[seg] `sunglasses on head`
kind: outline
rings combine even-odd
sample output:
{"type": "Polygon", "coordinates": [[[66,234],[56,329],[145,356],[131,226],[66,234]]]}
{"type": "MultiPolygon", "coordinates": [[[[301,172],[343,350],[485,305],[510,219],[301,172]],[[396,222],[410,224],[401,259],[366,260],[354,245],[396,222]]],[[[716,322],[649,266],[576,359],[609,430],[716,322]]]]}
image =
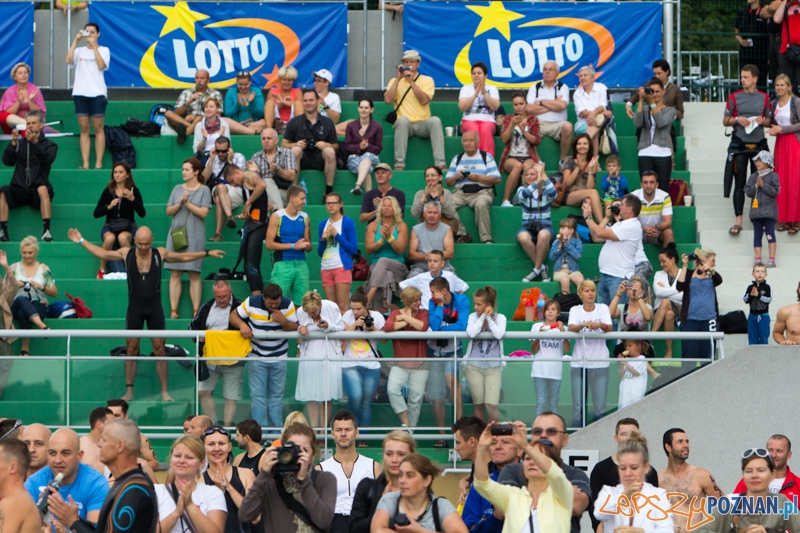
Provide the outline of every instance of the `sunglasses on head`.
{"type": "Polygon", "coordinates": [[[230,432],[223,427],[219,426],[212,426],[206,430],[203,434],[203,439],[206,437],[215,433],[219,433],[229,438],[230,440],[230,432]]]}
{"type": "Polygon", "coordinates": [[[760,448],[753,448],[745,450],[742,454],[742,459],[747,459],[755,455],[762,458],[769,458],[771,461],[771,457],[766,449],[760,448]]]}
{"type": "Polygon", "coordinates": [[[18,419],[18,420],[15,421],[15,423],[11,429],[1,436],[0,435],[0,440],[4,439],[22,425],[22,421],[18,419]]]}

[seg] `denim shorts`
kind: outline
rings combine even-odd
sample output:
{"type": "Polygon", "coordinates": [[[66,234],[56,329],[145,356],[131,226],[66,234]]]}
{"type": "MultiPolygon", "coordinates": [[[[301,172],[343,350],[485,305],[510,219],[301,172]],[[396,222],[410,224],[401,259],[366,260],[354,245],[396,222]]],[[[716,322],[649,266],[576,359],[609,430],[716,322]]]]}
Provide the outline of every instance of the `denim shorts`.
{"type": "Polygon", "coordinates": [[[104,96],[88,97],[75,95],[73,99],[75,107],[75,116],[85,116],[100,117],[105,115],[107,104],[107,98],[104,96]]]}
{"type": "Polygon", "coordinates": [[[350,172],[357,175],[358,173],[358,168],[362,160],[367,159],[371,159],[371,166],[370,171],[374,171],[375,167],[380,163],[380,161],[377,155],[366,151],[363,155],[356,155],[352,154],[348,156],[347,163],[347,167],[350,172]]]}

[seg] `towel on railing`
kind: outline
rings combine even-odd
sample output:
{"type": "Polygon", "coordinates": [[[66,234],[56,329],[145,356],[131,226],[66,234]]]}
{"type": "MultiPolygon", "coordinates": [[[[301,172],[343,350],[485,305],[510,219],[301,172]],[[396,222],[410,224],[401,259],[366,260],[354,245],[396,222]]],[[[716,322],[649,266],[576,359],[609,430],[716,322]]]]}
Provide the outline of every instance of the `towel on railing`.
{"type": "Polygon", "coordinates": [[[229,359],[208,359],[212,357],[232,358],[247,357],[251,350],[251,345],[250,340],[242,337],[239,331],[229,330],[207,330],[205,333],[205,342],[203,356],[208,364],[226,366],[235,365],[238,361],[229,359]]]}

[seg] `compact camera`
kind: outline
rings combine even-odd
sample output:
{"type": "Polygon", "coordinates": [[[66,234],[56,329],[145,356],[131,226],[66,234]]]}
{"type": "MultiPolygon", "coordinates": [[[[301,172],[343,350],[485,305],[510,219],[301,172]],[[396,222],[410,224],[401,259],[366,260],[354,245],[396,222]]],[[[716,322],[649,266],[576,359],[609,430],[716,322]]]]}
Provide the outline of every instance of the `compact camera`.
{"type": "Polygon", "coordinates": [[[614,205],[610,206],[610,211],[612,215],[618,216],[620,213],[620,206],[618,205],[614,205]]]}
{"type": "Polygon", "coordinates": [[[400,65],[398,68],[399,71],[403,72],[412,70],[412,68],[413,67],[409,66],[400,65]]]}
{"type": "Polygon", "coordinates": [[[645,87],[644,89],[644,93],[647,95],[651,95],[655,93],[651,87],[645,87]]]}
{"type": "Polygon", "coordinates": [[[92,34],[89,31],[85,30],[84,29],[81,33],[83,37],[88,37],[92,34]]]}
{"type": "Polygon", "coordinates": [[[284,473],[292,473],[300,471],[299,456],[301,452],[301,448],[290,440],[278,447],[277,457],[278,461],[273,467],[272,472],[273,474],[284,473]]]}
{"type": "Polygon", "coordinates": [[[316,143],[316,139],[306,139],[306,147],[309,148],[314,148],[316,143]]]}
{"type": "Polygon", "coordinates": [[[30,292],[31,290],[31,286],[30,282],[25,282],[23,286],[23,290],[26,292],[30,292]]]}
{"type": "Polygon", "coordinates": [[[494,424],[491,428],[491,435],[496,436],[510,436],[514,434],[514,429],[512,425],[507,423],[501,424],[494,424]]]}

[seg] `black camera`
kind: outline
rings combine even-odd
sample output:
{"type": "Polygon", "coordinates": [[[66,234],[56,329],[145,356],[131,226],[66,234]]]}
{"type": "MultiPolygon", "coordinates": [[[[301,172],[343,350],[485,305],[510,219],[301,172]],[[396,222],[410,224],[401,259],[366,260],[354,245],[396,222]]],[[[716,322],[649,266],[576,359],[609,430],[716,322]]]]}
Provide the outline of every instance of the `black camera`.
{"type": "Polygon", "coordinates": [[[306,147],[309,148],[314,148],[316,143],[316,139],[306,139],[306,147]]]}
{"type": "Polygon", "coordinates": [[[501,424],[494,424],[491,428],[491,435],[496,436],[512,436],[514,432],[514,428],[511,424],[505,423],[501,424]]]}
{"type": "Polygon", "coordinates": [[[447,339],[437,339],[436,342],[436,346],[442,348],[447,347],[449,340],[447,339]]]}
{"type": "Polygon", "coordinates": [[[464,178],[468,178],[470,176],[471,172],[468,170],[462,170],[461,173],[462,174],[464,178]]]}
{"type": "Polygon", "coordinates": [[[688,255],[688,260],[691,261],[695,261],[699,258],[698,257],[695,253],[692,253],[688,255]]]}
{"type": "Polygon", "coordinates": [[[278,461],[273,467],[272,472],[273,474],[284,473],[292,473],[300,471],[299,456],[301,452],[301,448],[291,441],[288,441],[277,448],[277,457],[278,461]]]}
{"type": "Polygon", "coordinates": [[[400,65],[398,68],[399,71],[410,71],[413,69],[411,68],[413,67],[409,66],[400,65]]]}
{"type": "Polygon", "coordinates": [[[645,87],[644,89],[644,93],[647,95],[652,95],[654,92],[652,88],[650,87],[645,87]]]}
{"type": "Polygon", "coordinates": [[[405,526],[410,525],[410,522],[406,514],[398,512],[395,519],[395,525],[401,526],[405,526]]]}
{"type": "Polygon", "coordinates": [[[364,317],[364,326],[368,328],[373,327],[374,323],[374,318],[370,315],[368,315],[364,317]]]}
{"type": "Polygon", "coordinates": [[[26,292],[30,292],[31,288],[30,282],[25,282],[23,286],[23,290],[26,292]]]}
{"type": "Polygon", "coordinates": [[[620,213],[620,206],[618,205],[611,205],[610,207],[610,211],[612,215],[618,216],[620,213]]]}

